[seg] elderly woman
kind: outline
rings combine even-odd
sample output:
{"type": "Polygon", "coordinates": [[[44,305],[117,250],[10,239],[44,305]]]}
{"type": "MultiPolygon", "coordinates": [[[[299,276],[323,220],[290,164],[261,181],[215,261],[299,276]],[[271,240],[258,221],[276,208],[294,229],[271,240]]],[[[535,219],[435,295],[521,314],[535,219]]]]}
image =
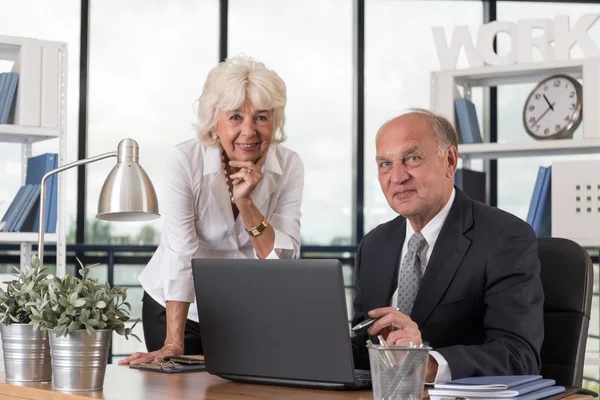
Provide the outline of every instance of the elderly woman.
{"type": "Polygon", "coordinates": [[[295,258],[299,257],[301,204],[304,181],[304,167],[298,155],[280,144],[286,138],[284,129],[286,97],[286,86],[279,76],[263,64],[246,57],[229,58],[210,71],[199,100],[197,132],[198,138],[178,144],[168,158],[165,173],[165,223],[160,245],[139,279],[144,290],[143,309],[144,332],[148,353],[136,353],[123,360],[119,364],[134,364],[157,361],[166,356],[203,353],[199,329],[191,266],[192,258],[295,258]]]}

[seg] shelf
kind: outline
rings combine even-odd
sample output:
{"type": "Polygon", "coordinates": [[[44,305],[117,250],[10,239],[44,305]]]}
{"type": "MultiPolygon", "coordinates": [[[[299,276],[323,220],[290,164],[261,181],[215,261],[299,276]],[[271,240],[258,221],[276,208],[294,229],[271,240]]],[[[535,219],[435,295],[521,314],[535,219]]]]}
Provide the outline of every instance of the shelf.
{"type": "Polygon", "coordinates": [[[581,139],[577,140],[569,139],[553,140],[527,142],[459,144],[458,149],[459,157],[473,159],[495,159],[511,157],[544,156],[565,155],[600,154],[600,139],[581,139]]]}
{"type": "MultiPolygon", "coordinates": [[[[38,232],[0,232],[0,243],[38,243],[38,232]]],[[[53,243],[57,242],[57,233],[44,233],[44,244],[53,243]]]]}
{"type": "Polygon", "coordinates": [[[31,127],[7,124],[0,124],[0,142],[7,142],[22,143],[27,141],[36,142],[59,137],[60,133],[59,129],[55,128],[49,128],[31,127]]]}
{"type": "Polygon", "coordinates": [[[584,64],[589,59],[577,59],[575,60],[567,60],[553,61],[541,63],[517,64],[502,66],[487,66],[479,68],[460,69],[449,71],[441,71],[441,73],[449,73],[453,76],[457,84],[461,85],[468,84],[472,87],[479,86],[496,86],[507,84],[538,82],[550,75],[561,73],[570,75],[577,79],[582,78],[584,64]]]}

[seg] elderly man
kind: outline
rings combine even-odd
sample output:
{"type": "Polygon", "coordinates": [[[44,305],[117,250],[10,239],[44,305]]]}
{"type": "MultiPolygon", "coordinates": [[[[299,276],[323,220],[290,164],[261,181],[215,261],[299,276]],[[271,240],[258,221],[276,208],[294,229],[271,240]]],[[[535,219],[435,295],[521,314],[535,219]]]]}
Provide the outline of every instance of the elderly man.
{"type": "Polygon", "coordinates": [[[457,133],[447,119],[425,110],[413,109],[381,126],[376,138],[376,159],[380,184],[387,201],[398,217],[373,229],[361,242],[356,259],[357,293],[354,303],[354,324],[359,323],[369,317],[379,318],[375,323],[359,332],[352,338],[355,363],[358,368],[369,368],[368,354],[365,343],[369,336],[384,335],[388,344],[428,343],[432,348],[426,375],[426,382],[439,382],[470,376],[495,375],[538,374],[541,366],[540,351],[543,340],[543,293],[535,232],[526,222],[504,211],[472,200],[454,185],[453,177],[458,164],[457,133]]]}

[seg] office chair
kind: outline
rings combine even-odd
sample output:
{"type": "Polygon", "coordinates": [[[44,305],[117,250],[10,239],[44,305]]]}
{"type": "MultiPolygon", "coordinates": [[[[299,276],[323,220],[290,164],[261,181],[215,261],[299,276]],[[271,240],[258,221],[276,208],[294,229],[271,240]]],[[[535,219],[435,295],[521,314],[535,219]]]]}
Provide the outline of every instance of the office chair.
{"type": "Polygon", "coordinates": [[[538,239],[538,249],[541,266],[541,278],[545,296],[544,313],[545,336],[541,351],[542,368],[541,373],[543,377],[553,379],[560,385],[580,388],[582,384],[584,362],[588,330],[590,318],[593,287],[593,266],[590,256],[580,245],[568,239],[544,237],[538,239]]]}

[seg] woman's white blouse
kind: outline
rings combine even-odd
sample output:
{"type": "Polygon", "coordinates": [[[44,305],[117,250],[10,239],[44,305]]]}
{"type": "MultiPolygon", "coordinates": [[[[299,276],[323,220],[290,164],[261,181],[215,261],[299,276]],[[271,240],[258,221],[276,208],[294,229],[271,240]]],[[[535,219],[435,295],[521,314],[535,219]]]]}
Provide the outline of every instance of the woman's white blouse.
{"type": "MultiPolygon", "coordinates": [[[[155,301],[164,306],[167,300],[191,302],[188,319],[198,321],[191,265],[192,258],[258,258],[240,215],[234,220],[226,180],[221,164],[220,147],[204,147],[197,138],[177,145],[168,158],[165,173],[165,199],[163,207],[164,225],[159,247],[138,279],[144,289],[155,301]]],[[[304,182],[304,166],[298,154],[281,145],[270,145],[263,168],[263,177],[251,196],[254,203],[275,231],[274,249],[267,258],[299,258],[301,205],[304,182]]]]}

